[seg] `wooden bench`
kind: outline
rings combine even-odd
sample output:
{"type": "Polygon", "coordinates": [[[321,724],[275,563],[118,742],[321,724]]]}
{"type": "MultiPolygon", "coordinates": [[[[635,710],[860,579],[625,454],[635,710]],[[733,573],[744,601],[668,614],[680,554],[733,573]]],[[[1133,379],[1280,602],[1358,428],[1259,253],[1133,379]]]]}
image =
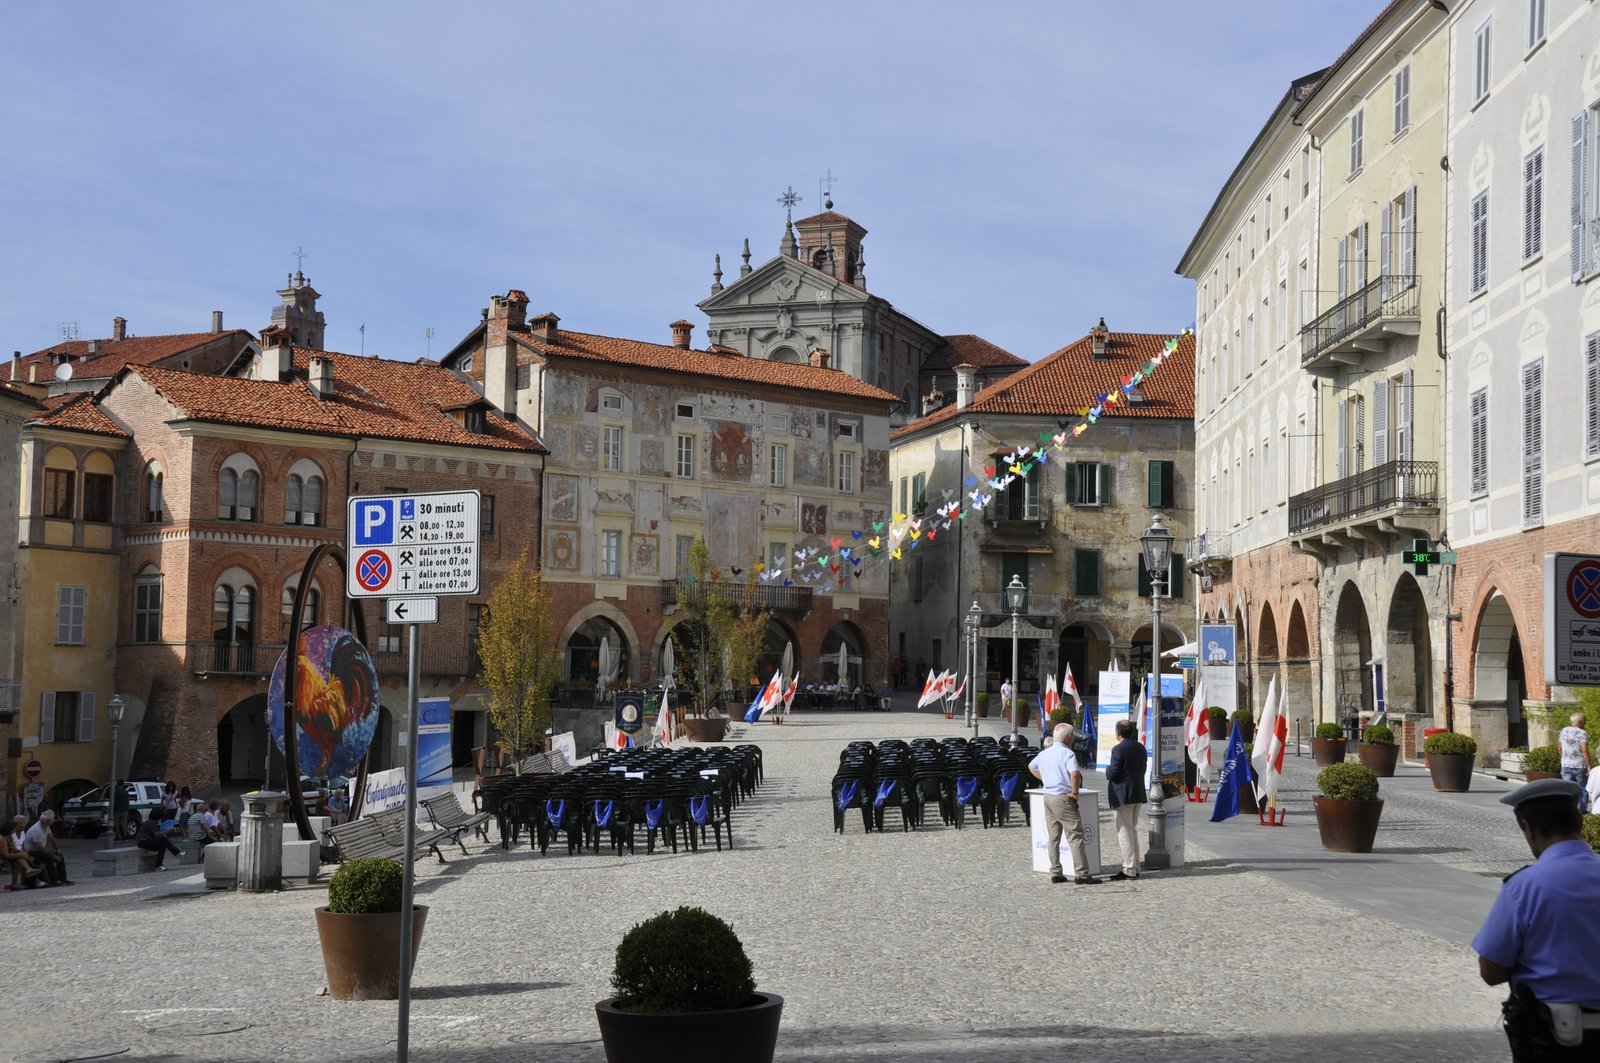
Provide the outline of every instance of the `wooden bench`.
{"type": "Polygon", "coordinates": [[[160,861],[160,856],[157,852],[136,847],[121,847],[94,851],[92,877],[110,877],[143,872],[153,872],[160,861]]]}
{"type": "Polygon", "coordinates": [[[375,817],[362,817],[350,822],[328,828],[325,836],[337,849],[340,861],[364,858],[400,860],[404,854],[403,846],[397,847],[385,838],[382,826],[375,817]]]}
{"type": "Polygon", "coordinates": [[[485,842],[490,842],[485,824],[492,818],[487,812],[471,814],[462,807],[454,791],[424,800],[422,804],[435,826],[449,832],[451,841],[460,846],[464,855],[469,855],[461,838],[462,833],[470,829],[475,829],[485,842]]]}
{"type": "MultiPolygon", "coordinates": [[[[396,849],[397,855],[404,852],[405,840],[405,807],[400,807],[376,814],[370,818],[377,822],[384,838],[396,849]]],[[[450,840],[450,832],[443,830],[427,830],[419,826],[415,831],[414,838],[415,847],[414,856],[419,856],[425,851],[430,851],[443,863],[447,862],[439,848],[439,842],[450,840]]]]}

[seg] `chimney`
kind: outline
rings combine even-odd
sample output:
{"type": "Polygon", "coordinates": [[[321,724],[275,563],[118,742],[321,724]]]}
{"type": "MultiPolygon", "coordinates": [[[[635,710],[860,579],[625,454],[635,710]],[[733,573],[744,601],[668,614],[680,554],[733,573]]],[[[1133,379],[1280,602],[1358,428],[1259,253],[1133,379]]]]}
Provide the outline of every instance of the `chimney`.
{"type": "Polygon", "coordinates": [[[260,338],[260,353],[255,361],[253,377],[259,380],[282,382],[289,380],[292,368],[292,349],[290,332],[286,327],[270,325],[262,330],[260,338]]]}
{"type": "Polygon", "coordinates": [[[672,338],[672,345],[679,349],[689,349],[691,345],[691,336],[694,325],[683,318],[670,323],[672,338]]]}
{"type": "Polygon", "coordinates": [[[332,359],[324,355],[318,354],[310,357],[308,371],[308,381],[312,392],[317,399],[324,400],[331,398],[333,384],[332,375],[332,359]]]}
{"type": "Polygon", "coordinates": [[[936,387],[928,395],[924,397],[922,415],[926,416],[944,407],[945,394],[936,387]]]}
{"type": "Polygon", "coordinates": [[[809,364],[815,367],[825,369],[829,368],[830,354],[825,348],[818,347],[811,352],[809,358],[809,364]]]}
{"type": "Polygon", "coordinates": [[[965,362],[955,367],[956,379],[956,407],[959,411],[970,406],[975,389],[976,367],[965,362]]]}
{"type": "Polygon", "coordinates": [[[1092,342],[1092,352],[1093,358],[1098,360],[1107,358],[1107,344],[1108,330],[1103,315],[1091,332],[1092,342]]]}
{"type": "Polygon", "coordinates": [[[513,288],[504,296],[496,295],[492,296],[487,320],[488,326],[487,344],[491,347],[503,342],[506,333],[526,331],[527,294],[513,288]]]}
{"type": "Polygon", "coordinates": [[[88,342],[87,353],[87,357],[97,357],[101,352],[101,341],[98,339],[93,339],[88,342]]]}
{"type": "Polygon", "coordinates": [[[126,319],[119,316],[113,318],[113,323],[112,338],[113,342],[121,341],[126,338],[126,319]]]}
{"type": "Polygon", "coordinates": [[[14,351],[11,362],[10,373],[10,379],[17,382],[21,377],[21,351],[14,351]]]}
{"type": "Polygon", "coordinates": [[[212,313],[212,318],[211,333],[221,333],[223,330],[223,311],[215,309],[212,313]]]}
{"type": "Polygon", "coordinates": [[[549,345],[555,345],[558,341],[557,331],[560,318],[553,313],[546,313],[534,318],[531,323],[531,334],[536,341],[549,345]]]}

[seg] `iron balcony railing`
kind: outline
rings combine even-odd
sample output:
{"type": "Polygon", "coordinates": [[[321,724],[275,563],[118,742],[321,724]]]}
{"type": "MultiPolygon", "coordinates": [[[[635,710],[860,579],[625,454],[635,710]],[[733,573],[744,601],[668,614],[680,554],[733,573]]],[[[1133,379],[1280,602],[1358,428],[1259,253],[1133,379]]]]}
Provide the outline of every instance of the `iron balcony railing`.
{"type": "Polygon", "coordinates": [[[1302,366],[1314,362],[1334,348],[1381,321],[1418,318],[1419,312],[1419,292],[1417,274],[1384,274],[1344,299],[1302,328],[1302,366]]]}
{"type": "MultiPolygon", "coordinates": [[[[664,609],[709,594],[719,599],[739,604],[743,601],[746,590],[746,583],[725,580],[688,582],[677,580],[665,580],[662,587],[662,605],[664,609]]],[[[754,587],[756,605],[759,610],[806,612],[813,607],[813,590],[809,587],[796,586],[786,587],[780,585],[759,583],[754,587]]]]}
{"type": "MultiPolygon", "coordinates": [[[[424,638],[421,659],[421,675],[436,677],[475,677],[482,671],[481,660],[475,647],[464,649],[445,646],[431,647],[424,638]]],[[[397,650],[381,649],[371,654],[378,672],[381,676],[403,676],[409,673],[409,658],[403,638],[397,650]]]]}
{"type": "Polygon", "coordinates": [[[242,641],[194,641],[186,644],[189,671],[198,674],[256,676],[270,675],[284,649],[283,644],[260,644],[242,641]]]}
{"type": "Polygon", "coordinates": [[[1291,497],[1289,501],[1289,532],[1296,534],[1347,521],[1366,515],[1393,509],[1438,507],[1438,462],[1396,460],[1291,497]]]}
{"type": "Polygon", "coordinates": [[[1187,564],[1192,567],[1207,560],[1216,560],[1225,561],[1231,559],[1230,533],[1225,532],[1209,532],[1188,539],[1185,554],[1187,564]]]}
{"type": "Polygon", "coordinates": [[[991,504],[983,509],[983,518],[986,522],[994,524],[1019,523],[1041,524],[1048,523],[1052,516],[1052,499],[1048,497],[1041,498],[1037,496],[1023,500],[1001,495],[995,498],[991,504]]]}
{"type": "Polygon", "coordinates": [[[11,715],[20,711],[21,686],[21,680],[0,680],[0,715],[11,715]]]}

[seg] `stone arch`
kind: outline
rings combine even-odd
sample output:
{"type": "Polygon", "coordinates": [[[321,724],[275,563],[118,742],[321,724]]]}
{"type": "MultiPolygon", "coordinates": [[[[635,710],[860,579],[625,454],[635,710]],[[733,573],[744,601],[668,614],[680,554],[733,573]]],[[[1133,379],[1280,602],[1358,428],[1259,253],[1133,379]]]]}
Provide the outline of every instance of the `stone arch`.
{"type": "MultiPolygon", "coordinates": [[[[641,677],[635,651],[643,644],[627,615],[605,601],[595,601],[581,608],[570,617],[560,634],[557,644],[563,647],[563,676],[570,679],[566,671],[565,648],[575,632],[595,618],[603,619],[619,632],[622,641],[628,652],[624,658],[624,670],[618,672],[618,683],[639,681],[641,677]]],[[[653,667],[659,663],[659,652],[668,632],[670,628],[661,631],[656,647],[657,654],[652,658],[653,667]]]]}
{"type": "Polygon", "coordinates": [[[789,346],[780,346],[769,350],[767,358],[772,361],[799,364],[803,364],[805,360],[800,352],[789,346]]]}
{"type": "Polygon", "coordinates": [[[1100,620],[1084,618],[1074,620],[1063,629],[1058,642],[1058,659],[1063,669],[1070,666],[1080,694],[1084,699],[1098,698],[1098,672],[1108,669],[1115,644],[1112,631],[1100,620]]]}
{"type": "Polygon", "coordinates": [[[273,777],[282,778],[284,759],[268,732],[267,695],[263,692],[246,696],[224,712],[217,721],[218,779],[224,785],[247,780],[265,784],[264,773],[270,769],[273,777]]]}
{"type": "Polygon", "coordinates": [[[623,686],[629,684],[634,674],[634,645],[609,612],[599,612],[573,627],[562,639],[562,679],[569,682],[596,684],[599,678],[599,662],[602,640],[606,640],[611,644],[616,677],[613,686],[623,686]]]}
{"type": "Polygon", "coordinates": [[[1522,714],[1522,702],[1527,692],[1527,672],[1519,626],[1511,600],[1492,585],[1485,584],[1486,593],[1477,604],[1469,623],[1472,669],[1472,732],[1480,734],[1497,731],[1499,727],[1485,728],[1484,723],[1503,712],[1508,744],[1526,744],[1528,737],[1527,723],[1522,714]]]}
{"type": "Polygon", "coordinates": [[[1286,659],[1293,661],[1308,661],[1311,657],[1307,622],[1302,605],[1299,601],[1294,601],[1290,607],[1284,643],[1284,652],[1286,659]]]}
{"type": "Polygon", "coordinates": [[[1256,655],[1260,660],[1275,662],[1280,658],[1280,647],[1275,614],[1270,602],[1263,603],[1258,623],[1256,627],[1257,634],[1255,639],[1256,655]]]}
{"type": "Polygon", "coordinates": [[[841,643],[847,647],[848,667],[847,676],[850,687],[860,683],[869,674],[868,642],[858,626],[852,621],[844,620],[835,624],[823,638],[818,657],[820,672],[819,678],[835,679],[837,674],[835,662],[841,643]]]}
{"type": "Polygon", "coordinates": [[[1416,713],[1431,718],[1434,714],[1434,682],[1431,643],[1431,630],[1425,597],[1411,573],[1404,573],[1396,583],[1389,607],[1384,643],[1379,662],[1382,666],[1387,707],[1390,713],[1416,713]]]}
{"type": "Polygon", "coordinates": [[[1369,672],[1366,662],[1373,658],[1373,646],[1368,607],[1354,581],[1346,581],[1338,596],[1334,620],[1333,638],[1334,660],[1331,675],[1333,683],[1332,706],[1337,720],[1355,712],[1372,710],[1372,687],[1368,680],[1369,672]]]}
{"type": "Polygon", "coordinates": [[[799,638],[785,621],[769,617],[765,630],[762,652],[757,660],[757,674],[764,683],[781,667],[784,646],[789,645],[793,647],[793,662],[797,670],[802,660],[799,638]]]}

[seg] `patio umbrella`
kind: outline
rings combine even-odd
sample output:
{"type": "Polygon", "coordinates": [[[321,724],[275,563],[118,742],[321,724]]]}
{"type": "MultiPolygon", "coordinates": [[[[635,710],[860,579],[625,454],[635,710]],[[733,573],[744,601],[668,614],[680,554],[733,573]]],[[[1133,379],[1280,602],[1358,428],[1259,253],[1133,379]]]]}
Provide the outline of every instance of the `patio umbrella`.
{"type": "Polygon", "coordinates": [[[663,674],[663,690],[671,690],[675,688],[675,653],[673,641],[669,636],[664,643],[662,666],[663,674]]]}
{"type": "Polygon", "coordinates": [[[603,696],[611,679],[611,650],[608,636],[603,636],[600,643],[597,680],[597,696],[603,696]]]}
{"type": "Polygon", "coordinates": [[[847,674],[849,659],[849,648],[847,643],[841,641],[838,657],[838,663],[839,683],[841,687],[847,686],[847,674]]]}
{"type": "Polygon", "coordinates": [[[792,675],[794,671],[793,658],[794,655],[792,643],[786,643],[782,656],[781,663],[781,672],[786,678],[792,675]]]}

